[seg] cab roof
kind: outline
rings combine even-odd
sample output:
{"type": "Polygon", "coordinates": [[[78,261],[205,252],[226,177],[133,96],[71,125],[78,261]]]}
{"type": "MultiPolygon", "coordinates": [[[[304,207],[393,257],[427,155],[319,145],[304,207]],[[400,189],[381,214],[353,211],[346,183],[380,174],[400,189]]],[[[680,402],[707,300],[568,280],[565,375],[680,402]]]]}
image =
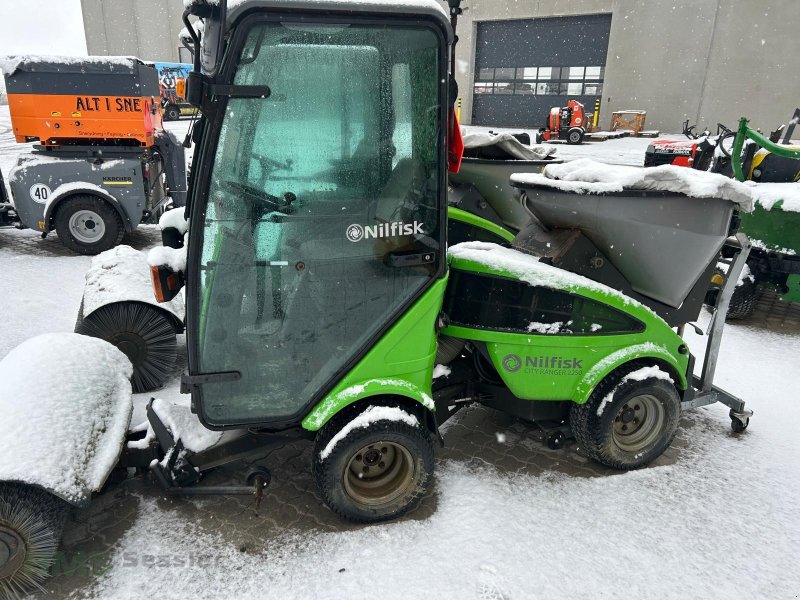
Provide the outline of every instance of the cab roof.
{"type": "Polygon", "coordinates": [[[423,17],[432,17],[438,21],[446,35],[448,43],[453,43],[453,34],[448,15],[442,6],[435,0],[227,0],[227,20],[229,24],[234,22],[244,13],[252,9],[270,9],[284,11],[309,11],[333,14],[342,14],[346,15],[361,14],[389,15],[402,16],[419,15],[423,17]]]}

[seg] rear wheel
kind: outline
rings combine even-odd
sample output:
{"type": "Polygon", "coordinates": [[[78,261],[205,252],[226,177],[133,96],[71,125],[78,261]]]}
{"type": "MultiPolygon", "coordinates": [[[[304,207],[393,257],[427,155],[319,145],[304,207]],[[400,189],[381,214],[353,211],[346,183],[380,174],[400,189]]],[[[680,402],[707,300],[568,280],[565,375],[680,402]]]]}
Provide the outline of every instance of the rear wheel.
{"type": "Polygon", "coordinates": [[[584,136],[584,132],[579,128],[573,128],[568,131],[567,136],[567,143],[571,145],[576,145],[581,143],[584,136]]]}
{"type": "MultiPolygon", "coordinates": [[[[357,522],[373,522],[387,520],[401,516],[416,506],[426,491],[434,469],[434,451],[430,433],[416,418],[400,408],[394,408],[398,420],[391,418],[364,419],[370,409],[351,419],[334,419],[325,426],[315,441],[313,462],[316,484],[325,503],[339,516],[357,522]]],[[[383,409],[387,407],[369,407],[383,409]]]]}
{"type": "Polygon", "coordinates": [[[727,319],[734,320],[748,318],[754,311],[756,302],[758,289],[756,283],[747,277],[736,287],[731,297],[728,309],[727,319]]]}
{"type": "Polygon", "coordinates": [[[88,195],[78,195],[65,200],[58,206],[55,216],[55,228],[59,238],[65,246],[79,254],[94,255],[114,247],[121,242],[124,232],[122,220],[116,210],[104,200],[96,196],[88,195]]]}
{"type": "Polygon", "coordinates": [[[671,443],[677,431],[680,409],[680,397],[671,382],[652,377],[641,380],[624,380],[624,375],[632,372],[636,368],[629,368],[606,378],[595,390],[585,404],[572,406],[570,416],[573,431],[580,447],[591,458],[604,465],[619,469],[635,469],[646,465],[661,455],[671,443]]]}
{"type": "Polygon", "coordinates": [[[64,503],[45,491],[30,486],[13,483],[0,483],[0,598],[20,598],[36,587],[48,576],[60,539],[66,512],[64,503]]]}
{"type": "Polygon", "coordinates": [[[128,357],[134,367],[131,382],[134,393],[150,391],[162,387],[173,373],[177,359],[177,344],[175,327],[168,316],[161,309],[144,303],[134,302],[121,302],[102,306],[79,321],[74,332],[105,340],[114,345],[128,357]]]}

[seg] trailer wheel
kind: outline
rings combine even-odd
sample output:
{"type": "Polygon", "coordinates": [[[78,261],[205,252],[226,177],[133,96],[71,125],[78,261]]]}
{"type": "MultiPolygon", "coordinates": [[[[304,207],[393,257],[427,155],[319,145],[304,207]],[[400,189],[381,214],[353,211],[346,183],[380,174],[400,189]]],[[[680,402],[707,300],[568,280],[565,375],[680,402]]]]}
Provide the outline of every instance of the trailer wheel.
{"type": "Polygon", "coordinates": [[[583,130],[579,128],[571,128],[567,134],[567,143],[571,145],[576,145],[581,144],[584,136],[583,130]]]}
{"type": "Polygon", "coordinates": [[[58,206],[55,216],[55,228],[59,238],[65,246],[79,254],[90,255],[96,255],[119,244],[124,234],[124,228],[121,217],[114,208],[101,198],[89,194],[75,196],[65,200],[58,206]]]}
{"type": "Polygon", "coordinates": [[[635,366],[608,376],[596,389],[585,404],[571,406],[570,418],[573,431],[580,447],[590,458],[609,467],[626,470],[639,468],[648,464],[661,455],[671,443],[677,431],[680,409],[680,397],[671,382],[652,377],[641,380],[623,381],[624,375],[633,371],[635,366]]]}
{"type": "Polygon", "coordinates": [[[66,512],[64,503],[45,491],[31,486],[14,483],[0,483],[0,598],[15,598],[24,596],[39,585],[49,574],[60,539],[66,512]]]}
{"type": "Polygon", "coordinates": [[[131,379],[133,393],[139,393],[154,390],[163,386],[172,374],[177,360],[177,344],[175,327],[166,314],[159,308],[141,302],[120,302],[102,306],[83,318],[76,324],[75,332],[81,334],[102,339],[114,345],[128,357],[134,367],[131,379]]]}
{"type": "Polygon", "coordinates": [[[181,113],[179,107],[173,104],[169,104],[164,108],[163,117],[165,121],[175,121],[180,119],[181,113]]]}
{"type": "Polygon", "coordinates": [[[354,427],[338,440],[325,458],[320,455],[333,440],[353,419],[335,417],[317,435],[314,447],[313,469],[317,488],[324,501],[337,515],[352,521],[364,523],[388,520],[401,516],[416,506],[426,492],[434,467],[434,451],[430,433],[422,423],[410,424],[404,421],[380,419],[361,427],[354,427]]]}

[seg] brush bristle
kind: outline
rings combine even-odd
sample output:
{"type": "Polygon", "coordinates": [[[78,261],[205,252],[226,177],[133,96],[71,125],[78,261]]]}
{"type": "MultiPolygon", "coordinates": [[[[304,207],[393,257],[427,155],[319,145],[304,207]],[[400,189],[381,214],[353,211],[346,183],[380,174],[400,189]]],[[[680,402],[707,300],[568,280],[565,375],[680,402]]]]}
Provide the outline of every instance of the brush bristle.
{"type": "Polygon", "coordinates": [[[177,358],[177,346],[175,329],[167,317],[157,308],[144,303],[132,302],[121,302],[103,306],[94,311],[77,324],[75,331],[82,334],[103,339],[116,345],[123,337],[135,336],[137,343],[145,349],[136,359],[132,357],[133,369],[131,380],[134,393],[149,391],[162,387],[174,370],[177,358]]]}
{"type": "Polygon", "coordinates": [[[41,582],[48,576],[59,543],[65,512],[64,504],[43,490],[19,484],[0,484],[0,526],[10,528],[24,541],[26,552],[23,562],[16,571],[0,580],[0,598],[20,598],[33,589],[41,589],[41,582]]]}

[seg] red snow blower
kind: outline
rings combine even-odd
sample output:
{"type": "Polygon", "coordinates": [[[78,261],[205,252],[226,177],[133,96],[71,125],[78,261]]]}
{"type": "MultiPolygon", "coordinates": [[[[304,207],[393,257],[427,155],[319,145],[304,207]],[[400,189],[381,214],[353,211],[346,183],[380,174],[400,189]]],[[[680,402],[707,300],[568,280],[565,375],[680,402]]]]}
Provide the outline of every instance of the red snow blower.
{"type": "Polygon", "coordinates": [[[564,139],[569,144],[575,145],[582,143],[586,131],[585,126],[586,121],[584,110],[584,106],[576,100],[569,100],[566,107],[553,107],[550,111],[547,122],[547,127],[540,130],[541,138],[544,141],[564,139]]]}

